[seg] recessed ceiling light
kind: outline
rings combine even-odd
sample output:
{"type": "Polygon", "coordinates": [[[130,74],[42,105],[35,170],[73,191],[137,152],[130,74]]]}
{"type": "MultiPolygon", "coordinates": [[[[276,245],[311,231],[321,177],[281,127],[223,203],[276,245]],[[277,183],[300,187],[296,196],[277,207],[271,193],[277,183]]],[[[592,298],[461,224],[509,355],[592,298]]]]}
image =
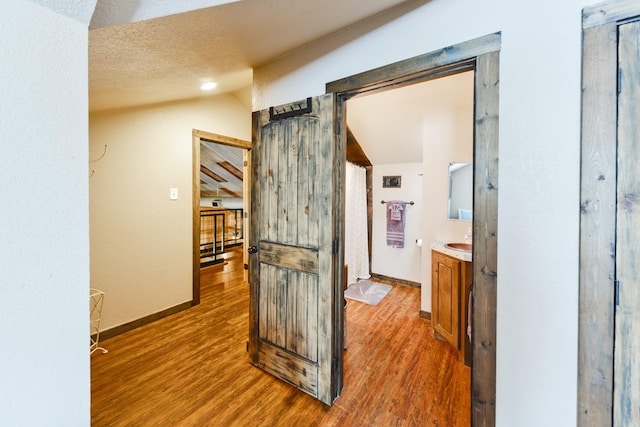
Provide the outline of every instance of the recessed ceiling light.
{"type": "Polygon", "coordinates": [[[218,85],[214,82],[207,82],[203,84],[202,84],[200,88],[202,90],[207,91],[212,90],[218,85]]]}

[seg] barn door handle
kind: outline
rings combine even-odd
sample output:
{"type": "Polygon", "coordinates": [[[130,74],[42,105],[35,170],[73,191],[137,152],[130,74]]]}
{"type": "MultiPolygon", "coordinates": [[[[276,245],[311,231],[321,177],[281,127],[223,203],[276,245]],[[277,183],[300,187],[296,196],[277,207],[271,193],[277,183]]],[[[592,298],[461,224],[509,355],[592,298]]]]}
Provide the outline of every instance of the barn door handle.
{"type": "Polygon", "coordinates": [[[247,249],[249,254],[254,254],[258,252],[258,248],[254,245],[252,246],[251,246],[247,249]]]}

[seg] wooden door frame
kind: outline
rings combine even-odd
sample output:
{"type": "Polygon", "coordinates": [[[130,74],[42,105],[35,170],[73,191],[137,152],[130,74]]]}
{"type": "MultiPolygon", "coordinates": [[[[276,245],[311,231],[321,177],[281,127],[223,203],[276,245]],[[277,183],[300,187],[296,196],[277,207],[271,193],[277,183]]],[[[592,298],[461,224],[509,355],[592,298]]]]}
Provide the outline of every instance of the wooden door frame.
{"type": "MultiPolygon", "coordinates": [[[[248,215],[250,204],[251,173],[250,172],[251,162],[250,160],[252,144],[250,141],[243,140],[195,129],[192,129],[192,136],[192,248],[192,290],[193,294],[192,305],[196,305],[200,303],[200,204],[201,200],[200,195],[201,190],[200,179],[200,164],[201,160],[200,149],[201,141],[216,143],[243,149],[244,164],[243,169],[243,236],[245,236],[242,247],[246,249],[249,226],[248,215]]],[[[247,251],[244,249],[243,254],[244,263],[246,266],[248,262],[247,255],[247,251]]],[[[244,271],[244,281],[248,280],[248,272],[246,268],[244,271]]]]}
{"type": "Polygon", "coordinates": [[[577,420],[579,426],[609,426],[613,424],[614,366],[614,345],[616,250],[617,134],[618,26],[640,16],[640,5],[636,0],[606,1],[583,9],[582,16],[582,104],[581,137],[579,278],[578,385],[578,397],[577,420]]]}
{"type": "MultiPolygon", "coordinates": [[[[495,426],[496,366],[497,239],[498,193],[498,136],[499,54],[501,46],[501,33],[494,33],[459,44],[328,83],[326,87],[326,93],[337,93],[338,146],[346,145],[345,102],[356,95],[391,89],[471,70],[475,70],[474,97],[474,228],[473,262],[474,292],[472,315],[473,327],[472,349],[473,353],[471,422],[473,426],[495,426]]],[[[344,229],[340,235],[344,237],[344,229]]]]}

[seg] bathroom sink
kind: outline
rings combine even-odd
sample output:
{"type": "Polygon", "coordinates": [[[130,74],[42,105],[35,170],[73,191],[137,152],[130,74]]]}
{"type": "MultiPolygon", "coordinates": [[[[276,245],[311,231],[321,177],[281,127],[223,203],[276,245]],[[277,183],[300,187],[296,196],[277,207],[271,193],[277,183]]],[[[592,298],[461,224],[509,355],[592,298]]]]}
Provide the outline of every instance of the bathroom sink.
{"type": "Polygon", "coordinates": [[[472,250],[472,244],[468,243],[447,243],[446,242],[445,247],[450,249],[457,250],[465,252],[471,252],[472,250]]]}

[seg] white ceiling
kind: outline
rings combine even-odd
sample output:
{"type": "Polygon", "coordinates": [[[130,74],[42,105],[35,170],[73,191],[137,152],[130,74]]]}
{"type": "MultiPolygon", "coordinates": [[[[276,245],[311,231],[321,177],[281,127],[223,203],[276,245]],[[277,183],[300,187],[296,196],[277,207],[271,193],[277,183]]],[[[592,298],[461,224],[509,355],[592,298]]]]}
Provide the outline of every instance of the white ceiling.
{"type": "Polygon", "coordinates": [[[421,162],[423,154],[423,142],[425,115],[441,111],[451,111],[453,115],[456,109],[471,109],[473,105],[473,89],[474,73],[470,71],[462,73],[386,91],[384,92],[352,99],[347,102],[347,124],[355,137],[373,165],[380,164],[395,164],[421,162]]]}
{"type": "Polygon", "coordinates": [[[99,0],[89,34],[89,79],[90,111],[112,109],[202,96],[199,86],[203,81],[214,80],[219,85],[211,94],[233,92],[251,85],[252,69],[333,33],[403,4],[420,4],[429,0],[402,1],[397,0],[244,0],[179,14],[120,25],[101,27],[110,23],[123,21],[126,16],[136,17],[135,5],[143,1],[117,2],[118,7],[109,6],[114,0],[99,0]]]}

